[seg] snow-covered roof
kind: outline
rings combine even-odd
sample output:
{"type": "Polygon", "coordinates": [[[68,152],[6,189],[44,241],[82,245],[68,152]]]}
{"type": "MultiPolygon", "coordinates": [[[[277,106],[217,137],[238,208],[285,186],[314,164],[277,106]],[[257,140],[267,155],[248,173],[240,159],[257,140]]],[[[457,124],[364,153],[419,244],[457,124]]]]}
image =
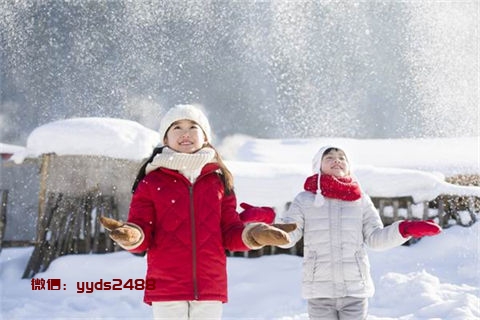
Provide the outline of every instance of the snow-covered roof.
{"type": "Polygon", "coordinates": [[[99,155],[123,159],[139,160],[148,156],[152,150],[160,141],[160,135],[155,131],[145,127],[136,122],[123,119],[91,117],[93,118],[75,118],[56,121],[41,126],[32,131],[27,140],[27,144],[26,148],[15,153],[12,159],[18,164],[28,157],[37,157],[43,154],[50,153],[54,153],[58,155],[99,155]]]}
{"type": "Polygon", "coordinates": [[[0,143],[0,154],[3,155],[10,155],[15,153],[24,151],[25,147],[10,144],[0,143]]]}

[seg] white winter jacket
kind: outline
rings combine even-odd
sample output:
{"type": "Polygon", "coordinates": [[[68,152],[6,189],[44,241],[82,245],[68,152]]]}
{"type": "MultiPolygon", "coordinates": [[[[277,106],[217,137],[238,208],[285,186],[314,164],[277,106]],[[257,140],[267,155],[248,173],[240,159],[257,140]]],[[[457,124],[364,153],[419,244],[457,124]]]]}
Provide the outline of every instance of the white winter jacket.
{"type": "Polygon", "coordinates": [[[403,238],[398,229],[398,222],[384,228],[382,221],[370,198],[365,194],[357,201],[344,201],[325,197],[325,203],[320,207],[313,206],[315,194],[306,191],[298,194],[283,218],[285,222],[293,222],[297,223],[297,229],[290,234],[291,242],[282,248],[292,247],[303,235],[304,243],[303,278],[302,292],[304,299],[323,298],[356,297],[360,298],[371,297],[374,292],[374,287],[370,272],[370,267],[365,246],[378,250],[384,250],[400,245],[409,239],[403,238]]]}

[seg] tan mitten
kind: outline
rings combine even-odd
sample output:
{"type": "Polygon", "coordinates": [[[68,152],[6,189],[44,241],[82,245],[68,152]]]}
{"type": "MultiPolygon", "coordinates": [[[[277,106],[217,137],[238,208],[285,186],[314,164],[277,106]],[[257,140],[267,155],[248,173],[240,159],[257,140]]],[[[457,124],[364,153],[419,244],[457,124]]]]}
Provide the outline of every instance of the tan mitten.
{"type": "Polygon", "coordinates": [[[271,245],[275,246],[288,244],[290,242],[290,238],[287,232],[292,231],[296,229],[296,224],[284,224],[268,225],[264,223],[259,223],[252,226],[247,226],[247,231],[245,235],[245,243],[250,247],[254,248],[261,247],[267,245],[271,245]]]}
{"type": "Polygon", "coordinates": [[[282,224],[273,224],[272,226],[282,230],[288,233],[293,231],[297,229],[297,227],[296,223],[284,223],[282,224]]]}
{"type": "Polygon", "coordinates": [[[139,227],[135,225],[118,221],[117,220],[101,216],[100,219],[101,224],[108,230],[110,231],[109,235],[111,239],[118,243],[118,244],[124,248],[129,248],[134,246],[140,242],[143,238],[143,234],[139,227]]]}

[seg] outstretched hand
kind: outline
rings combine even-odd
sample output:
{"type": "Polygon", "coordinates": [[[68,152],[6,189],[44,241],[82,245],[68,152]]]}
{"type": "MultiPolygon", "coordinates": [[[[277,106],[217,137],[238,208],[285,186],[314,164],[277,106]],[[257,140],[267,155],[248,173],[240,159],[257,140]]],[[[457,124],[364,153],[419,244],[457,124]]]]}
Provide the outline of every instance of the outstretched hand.
{"type": "Polygon", "coordinates": [[[136,227],[111,218],[100,216],[99,220],[106,230],[110,231],[109,237],[123,247],[129,247],[139,242],[142,236],[140,230],[136,227]]]}
{"type": "Polygon", "coordinates": [[[259,223],[248,230],[247,235],[248,242],[256,246],[260,246],[271,245],[275,246],[288,244],[290,241],[290,237],[287,233],[296,229],[296,224],[282,224],[270,225],[263,223],[259,223]]]}
{"type": "Polygon", "coordinates": [[[439,234],[442,230],[441,227],[432,220],[420,221],[416,221],[406,220],[399,223],[399,231],[404,238],[408,238],[409,236],[417,238],[424,236],[431,236],[439,234]]]}

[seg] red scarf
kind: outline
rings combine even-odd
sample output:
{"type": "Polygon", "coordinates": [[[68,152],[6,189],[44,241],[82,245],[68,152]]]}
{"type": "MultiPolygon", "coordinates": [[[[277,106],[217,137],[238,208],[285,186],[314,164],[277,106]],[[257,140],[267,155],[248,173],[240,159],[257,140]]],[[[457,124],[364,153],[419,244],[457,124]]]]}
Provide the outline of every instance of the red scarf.
{"type": "MultiPolygon", "coordinates": [[[[350,177],[336,177],[329,175],[322,174],[320,177],[320,185],[321,193],[324,197],[337,199],[347,201],[353,201],[358,200],[361,196],[361,190],[358,183],[350,177]]],[[[304,187],[305,190],[316,194],[318,187],[318,174],[308,177],[305,182],[304,187]]]]}

